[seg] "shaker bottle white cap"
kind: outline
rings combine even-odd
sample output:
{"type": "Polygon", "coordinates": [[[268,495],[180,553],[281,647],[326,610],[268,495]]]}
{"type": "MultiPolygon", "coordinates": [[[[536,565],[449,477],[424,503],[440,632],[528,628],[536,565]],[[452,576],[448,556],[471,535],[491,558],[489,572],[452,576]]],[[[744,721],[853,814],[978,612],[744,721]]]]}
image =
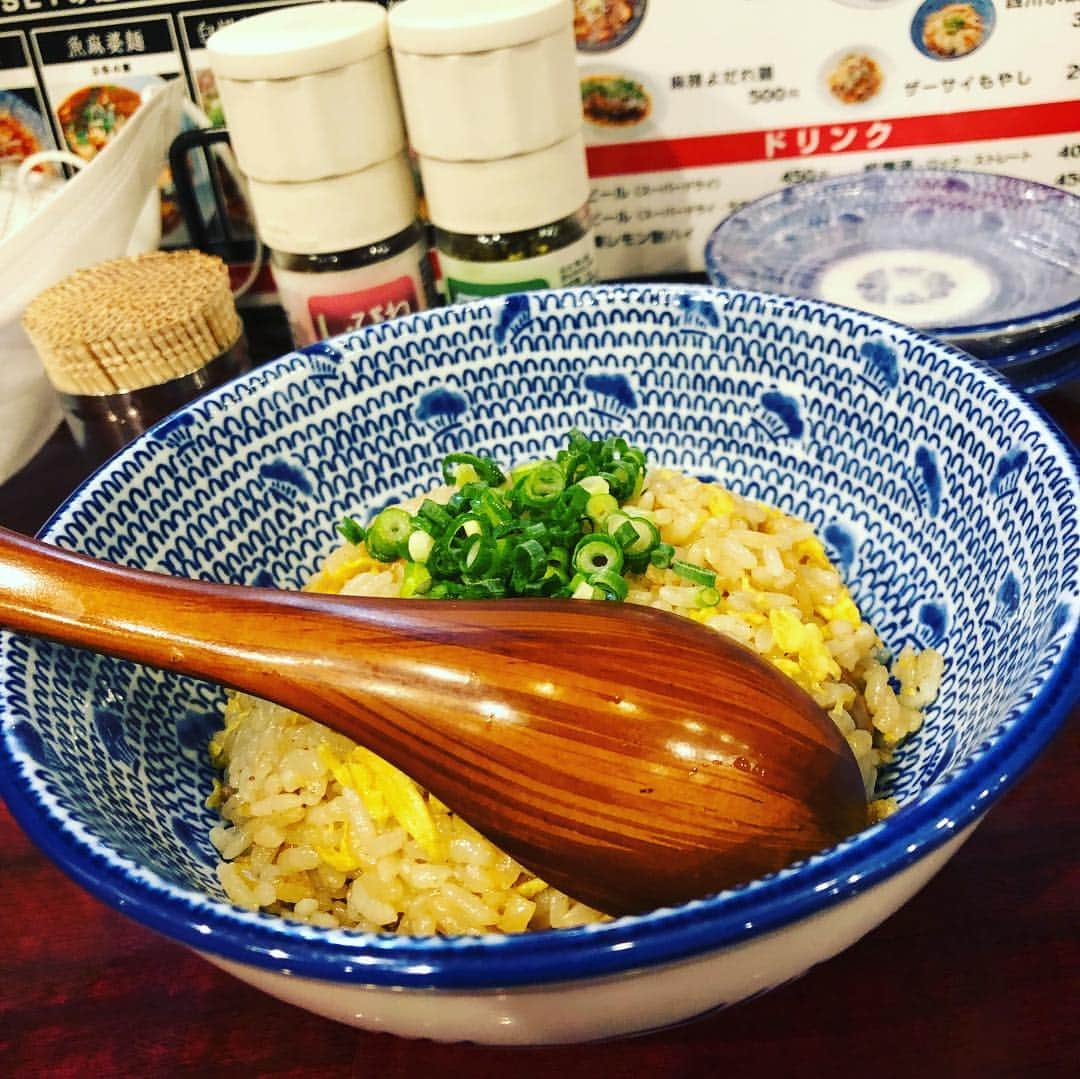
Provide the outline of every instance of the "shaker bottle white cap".
{"type": "Polygon", "coordinates": [[[295,254],[327,254],[370,245],[389,238],[415,222],[418,210],[415,186],[407,155],[401,153],[360,171],[304,183],[265,183],[249,179],[249,191],[260,238],[272,249],[295,254]]]}
{"type": "Polygon", "coordinates": [[[336,2],[275,9],[242,19],[215,32],[206,43],[216,77],[236,80],[287,79],[319,73],[360,61],[387,48],[388,43],[385,11],[374,2],[336,2]]]}
{"type": "Polygon", "coordinates": [[[575,213],[588,202],[590,191],[586,169],[583,136],[579,132],[541,151],[486,161],[449,161],[421,156],[419,160],[429,219],[438,227],[448,231],[472,235],[520,231],[546,225],[575,213]]]}
{"type": "Polygon", "coordinates": [[[206,46],[223,104],[233,148],[243,173],[261,182],[303,182],[363,170],[406,149],[406,139],[388,45],[385,11],[376,4],[343,2],[311,5],[268,11],[231,24],[211,36],[206,46]]]}
{"type": "Polygon", "coordinates": [[[570,1],[566,0],[407,0],[390,11],[389,27],[399,88],[412,146],[420,155],[460,161],[500,158],[539,150],[565,139],[583,126],[570,1]]]}
{"type": "Polygon", "coordinates": [[[513,46],[554,34],[572,23],[573,0],[405,0],[390,11],[389,21],[391,42],[394,49],[430,55],[479,52],[513,46]]]}

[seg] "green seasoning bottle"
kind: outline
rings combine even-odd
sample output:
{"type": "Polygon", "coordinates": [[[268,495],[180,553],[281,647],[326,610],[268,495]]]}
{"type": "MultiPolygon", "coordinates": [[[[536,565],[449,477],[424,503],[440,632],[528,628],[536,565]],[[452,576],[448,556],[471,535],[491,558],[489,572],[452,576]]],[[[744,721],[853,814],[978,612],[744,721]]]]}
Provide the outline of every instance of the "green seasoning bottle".
{"type": "Polygon", "coordinates": [[[390,11],[389,30],[400,92],[412,145],[417,154],[445,292],[453,302],[513,291],[585,284],[596,279],[595,248],[588,213],[589,185],[586,169],[571,0],[405,0],[390,11]]]}
{"type": "Polygon", "coordinates": [[[523,155],[481,162],[449,162],[421,157],[420,164],[429,213],[433,225],[444,294],[453,303],[501,293],[587,284],[596,280],[595,242],[590,226],[583,142],[578,134],[551,147],[523,155]]]}

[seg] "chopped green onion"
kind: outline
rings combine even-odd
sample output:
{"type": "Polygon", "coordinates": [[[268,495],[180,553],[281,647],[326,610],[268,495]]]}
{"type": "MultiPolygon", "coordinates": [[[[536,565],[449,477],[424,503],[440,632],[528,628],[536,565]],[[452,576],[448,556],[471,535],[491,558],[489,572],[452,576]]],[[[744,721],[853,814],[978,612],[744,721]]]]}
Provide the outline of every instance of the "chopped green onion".
{"type": "Polygon", "coordinates": [[[642,572],[656,557],[666,566],[675,554],[671,547],[665,561],[659,533],[647,514],[623,503],[640,492],[646,471],[645,453],[617,437],[594,439],[574,429],[553,456],[514,468],[509,479],[490,458],[465,452],[447,454],[442,463],[443,479],[456,486],[444,505],[425,497],[413,516],[400,507],[390,507],[376,516],[366,532],[353,518],[345,518],[337,528],[349,543],[366,542],[371,556],[386,562],[407,559],[401,595],[448,599],[495,598],[507,595],[624,599],[630,588],[622,574],[642,572]]]}
{"type": "Polygon", "coordinates": [[[425,498],[417,511],[417,517],[422,520],[430,522],[435,534],[440,534],[451,522],[451,516],[444,507],[431,499],[425,498]]]}
{"type": "Polygon", "coordinates": [[[486,517],[494,529],[510,526],[514,520],[513,515],[497,493],[488,489],[481,493],[474,503],[473,508],[477,513],[486,517]]]}
{"type": "Polygon", "coordinates": [[[462,558],[471,545],[472,538],[478,535],[488,535],[490,531],[487,521],[470,513],[463,513],[456,517],[445,531],[441,540],[456,558],[462,558]]]}
{"type": "Polygon", "coordinates": [[[473,576],[485,573],[491,566],[494,559],[495,549],[495,543],[483,535],[476,535],[466,549],[460,564],[463,570],[473,576]]]}
{"type": "Polygon", "coordinates": [[[433,576],[444,580],[452,578],[460,573],[460,569],[457,556],[451,551],[444,538],[437,541],[429,554],[426,565],[433,576]]]}
{"type": "Polygon", "coordinates": [[[568,568],[570,561],[570,555],[566,548],[559,546],[552,546],[547,553],[547,562],[549,566],[558,568],[564,571],[568,568]]]}
{"type": "Polygon", "coordinates": [[[625,511],[611,517],[606,524],[606,528],[627,555],[647,555],[660,544],[660,534],[658,528],[649,518],[642,516],[629,516],[625,511]]]}
{"type": "Polygon", "coordinates": [[[607,481],[600,476],[587,476],[578,481],[578,485],[587,491],[590,495],[605,494],[609,494],[610,490],[607,481]]]}
{"type": "Polygon", "coordinates": [[[677,575],[691,582],[709,588],[714,588],[716,581],[716,573],[707,569],[681,560],[673,560],[670,567],[677,575]]]}
{"type": "Polygon", "coordinates": [[[644,555],[649,553],[660,544],[660,534],[659,530],[652,520],[643,516],[635,516],[630,519],[630,523],[637,533],[638,541],[627,548],[627,553],[633,555],[644,555]]]}
{"type": "Polygon", "coordinates": [[[407,554],[407,543],[413,528],[412,518],[407,512],[397,507],[390,507],[380,512],[371,524],[366,535],[367,548],[372,557],[382,562],[391,562],[407,554]]]}
{"type": "MultiPolygon", "coordinates": [[[[629,516],[624,509],[620,509],[619,511],[610,515],[605,522],[605,529],[613,538],[618,530],[630,520],[629,516]]],[[[636,538],[636,530],[634,534],[636,538]]]]}
{"type": "Polygon", "coordinates": [[[513,568],[511,582],[515,591],[522,591],[526,586],[542,579],[547,568],[546,552],[541,544],[535,540],[527,539],[513,551],[512,562],[513,568]]]}
{"type": "Polygon", "coordinates": [[[504,577],[511,571],[511,561],[514,548],[514,541],[508,537],[500,537],[494,541],[493,548],[492,561],[487,572],[493,576],[498,575],[504,577]]]}
{"type": "Polygon", "coordinates": [[[463,490],[466,487],[479,482],[479,475],[470,463],[460,463],[452,466],[452,481],[458,488],[463,490]]]}
{"type": "Polygon", "coordinates": [[[560,512],[568,518],[580,517],[585,511],[590,498],[589,492],[578,484],[574,485],[566,489],[560,499],[560,512]]]}
{"type": "Polygon", "coordinates": [[[702,587],[696,598],[695,603],[698,608],[706,608],[716,606],[720,601],[721,597],[719,591],[712,587],[702,587]]]}
{"type": "Polygon", "coordinates": [[[502,598],[508,593],[503,581],[498,578],[486,578],[477,580],[471,580],[464,588],[461,593],[461,598],[472,599],[485,599],[502,598]]]}
{"type": "Polygon", "coordinates": [[[525,525],[521,530],[521,534],[523,539],[541,542],[548,536],[548,529],[546,525],[541,522],[535,522],[525,525]]]}
{"type": "Polygon", "coordinates": [[[675,549],[672,545],[665,543],[661,543],[650,553],[650,560],[651,564],[659,568],[666,568],[671,565],[675,551],[675,549]]]}
{"type": "Polygon", "coordinates": [[[426,566],[418,562],[411,562],[406,565],[402,584],[400,590],[400,597],[409,598],[426,593],[432,588],[433,580],[431,575],[426,566]]]}
{"type": "Polygon", "coordinates": [[[619,504],[615,497],[606,493],[598,493],[590,496],[585,507],[585,513],[597,527],[602,526],[608,518],[618,510],[619,504]]]}
{"type": "Polygon", "coordinates": [[[593,443],[577,428],[572,428],[568,435],[568,444],[570,452],[583,452],[587,453],[592,450],[593,443]]]}
{"type": "Polygon", "coordinates": [[[407,554],[412,563],[426,563],[435,543],[435,538],[425,531],[418,529],[409,536],[407,543],[407,554]]]}
{"type": "Polygon", "coordinates": [[[569,583],[569,576],[563,568],[550,565],[546,569],[543,576],[537,586],[539,594],[546,595],[553,595],[569,583]]]}
{"type": "Polygon", "coordinates": [[[545,507],[557,501],[566,486],[566,478],[561,467],[555,461],[544,461],[536,468],[527,473],[515,488],[525,505],[531,508],[545,507]]]}
{"type": "Polygon", "coordinates": [[[572,563],[575,570],[588,576],[601,571],[608,570],[618,573],[622,568],[623,554],[618,545],[610,537],[598,534],[583,537],[574,550],[572,563]]]}
{"type": "Polygon", "coordinates": [[[510,482],[512,486],[516,486],[518,482],[530,472],[534,470],[544,463],[544,459],[541,459],[533,461],[527,462],[514,467],[510,473],[510,482]]]}
{"type": "Polygon", "coordinates": [[[607,481],[610,491],[620,502],[628,500],[632,495],[636,484],[639,470],[635,462],[627,461],[618,464],[613,467],[612,471],[601,473],[603,479],[607,481]]]}
{"type": "Polygon", "coordinates": [[[609,520],[608,525],[608,532],[619,546],[625,551],[638,542],[639,538],[637,531],[625,515],[611,515],[615,517],[621,516],[621,522],[617,521],[613,522],[609,520]]]}
{"type": "Polygon", "coordinates": [[[353,517],[346,516],[336,526],[337,530],[346,541],[354,545],[358,545],[364,541],[365,537],[365,530],[353,517]]]}
{"type": "Polygon", "coordinates": [[[575,599],[583,599],[590,600],[598,598],[596,588],[592,585],[588,579],[582,576],[579,583],[575,586],[572,580],[570,584],[570,598],[575,599]]]}
{"type": "Polygon", "coordinates": [[[603,593],[604,598],[621,602],[625,600],[629,590],[629,586],[626,580],[617,572],[610,570],[603,570],[589,576],[588,581],[593,587],[603,593]]]}
{"type": "Polygon", "coordinates": [[[493,460],[470,453],[459,453],[451,453],[443,458],[442,469],[444,480],[447,484],[456,483],[457,479],[457,472],[454,466],[463,465],[471,466],[477,478],[483,483],[491,487],[497,487],[505,482],[505,476],[493,460]]]}

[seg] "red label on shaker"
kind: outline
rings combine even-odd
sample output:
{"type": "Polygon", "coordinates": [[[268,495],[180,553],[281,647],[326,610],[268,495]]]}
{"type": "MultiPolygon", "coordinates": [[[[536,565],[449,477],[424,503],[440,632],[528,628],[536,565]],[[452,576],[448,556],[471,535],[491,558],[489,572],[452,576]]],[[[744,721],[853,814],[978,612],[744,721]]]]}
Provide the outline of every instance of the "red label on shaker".
{"type": "Polygon", "coordinates": [[[313,296],[308,299],[308,309],[318,337],[323,339],[420,310],[414,279],[409,276],[402,276],[377,286],[335,295],[313,296]]]}

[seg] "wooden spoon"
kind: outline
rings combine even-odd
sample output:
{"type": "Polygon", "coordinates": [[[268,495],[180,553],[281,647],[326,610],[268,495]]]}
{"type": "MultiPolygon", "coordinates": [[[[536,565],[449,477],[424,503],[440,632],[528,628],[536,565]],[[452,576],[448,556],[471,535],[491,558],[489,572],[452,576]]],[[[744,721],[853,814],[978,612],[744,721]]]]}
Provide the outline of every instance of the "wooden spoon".
{"type": "Polygon", "coordinates": [[[831,845],[867,824],[867,805],[859,769],[840,731],[803,690],[755,654],[689,619],[623,603],[543,600],[431,601],[351,598],[196,582],[95,561],[0,529],[0,625],[220,683],[272,700],[352,737],[406,772],[536,875],[603,912],[622,915],[677,903],[755,878],[831,845]]]}

